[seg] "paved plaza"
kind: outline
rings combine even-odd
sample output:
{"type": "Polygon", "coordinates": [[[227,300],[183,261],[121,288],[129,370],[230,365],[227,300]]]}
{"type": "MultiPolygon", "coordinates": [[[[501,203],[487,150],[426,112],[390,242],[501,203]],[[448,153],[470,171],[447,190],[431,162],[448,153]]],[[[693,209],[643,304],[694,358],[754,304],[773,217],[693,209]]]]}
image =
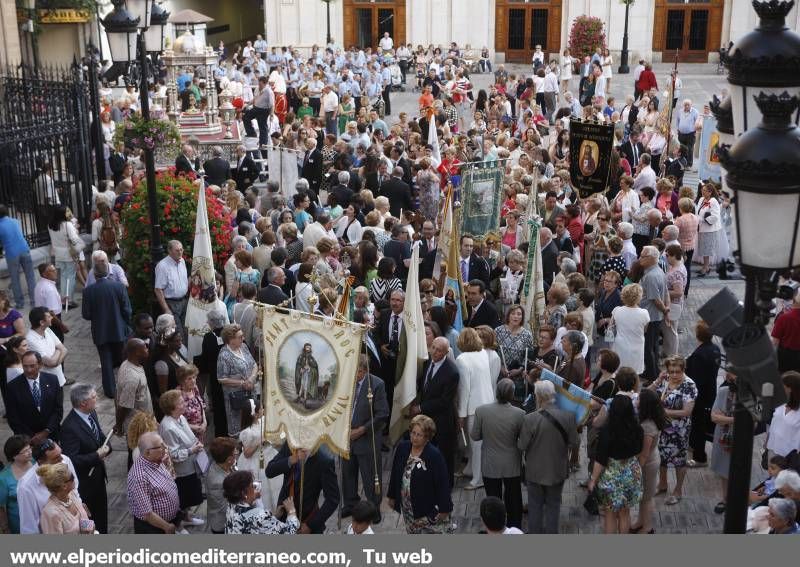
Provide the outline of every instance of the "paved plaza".
{"type": "MultiPolygon", "coordinates": [[[[688,470],[683,499],[675,506],[665,506],[663,496],[656,497],[656,514],[654,526],[657,533],[722,533],[723,517],[714,513],[713,508],[720,499],[718,478],[706,468],[688,470]]],[[[79,307],[63,315],[70,330],[65,343],[69,351],[65,366],[66,376],[98,386],[98,412],[103,430],[110,431],[114,422],[114,402],[102,396],[99,361],[88,322],[82,320],[79,307]]],[[[113,533],[133,533],[132,519],[128,513],[126,494],[126,448],[123,438],[116,437],[111,440],[114,451],[107,460],[108,474],[109,531],[113,533]]],[[[713,274],[704,279],[693,278],[689,297],[680,322],[680,351],[687,356],[697,345],[692,331],[697,319],[697,309],[723,286],[728,286],[740,299],[744,293],[744,282],[740,280],[721,281],[713,274]]],[[[601,520],[585,512],[582,505],[587,492],[577,484],[586,477],[585,450],[582,450],[581,469],[566,481],[561,516],[561,533],[598,533],[602,531],[601,520]]],[[[726,86],[725,77],[715,74],[715,65],[685,65],[680,67],[684,82],[682,97],[692,98],[698,107],[726,86]]],[[[478,507],[485,494],[483,490],[469,491],[462,489],[467,480],[459,479],[452,495],[455,507],[453,517],[461,533],[474,533],[481,529],[478,507]]],[[[415,116],[417,94],[409,90],[393,95],[392,107],[395,112],[405,111],[415,116]]],[[[376,533],[405,533],[402,521],[395,512],[383,509],[383,523],[375,527],[376,533]]],[[[628,75],[613,80],[612,91],[620,103],[631,89],[632,77],[628,75]]],[[[345,518],[338,527],[335,514],[328,522],[328,533],[341,533],[350,523],[345,518]]],[[[382,453],[384,482],[388,483],[391,453],[382,453]]],[[[670,65],[662,64],[654,66],[659,82],[666,79],[670,65]]],[[[0,420],[0,439],[5,440],[11,433],[6,420],[0,420]]],[[[480,75],[475,78],[477,86],[483,88],[487,83],[488,75],[480,75]]],[[[753,471],[753,485],[762,474],[755,459],[753,471]]],[[[756,438],[754,453],[760,454],[763,437],[756,438]]],[[[65,415],[69,408],[68,386],[65,393],[65,415]]],[[[531,72],[519,66],[508,66],[509,70],[531,72]]],[[[686,181],[696,182],[696,174],[691,174],[686,181]]],[[[674,485],[674,475],[670,473],[670,486],[674,485]]],[[[193,528],[192,532],[202,532],[204,528],[193,528]]],[[[204,504],[198,513],[204,516],[204,504]]],[[[0,285],[8,287],[7,278],[0,285]]],[[[213,428],[213,420],[209,418],[209,425],[213,428]]]]}

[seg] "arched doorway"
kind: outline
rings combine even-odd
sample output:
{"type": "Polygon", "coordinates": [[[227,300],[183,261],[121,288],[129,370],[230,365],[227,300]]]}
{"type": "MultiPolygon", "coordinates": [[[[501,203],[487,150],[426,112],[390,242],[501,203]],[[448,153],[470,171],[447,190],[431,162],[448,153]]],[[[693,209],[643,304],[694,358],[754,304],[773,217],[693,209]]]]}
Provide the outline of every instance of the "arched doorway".
{"type": "Polygon", "coordinates": [[[353,45],[364,48],[369,47],[376,48],[380,39],[388,31],[396,46],[406,42],[406,0],[344,0],[343,7],[344,41],[345,48],[353,45]]]}
{"type": "Polygon", "coordinates": [[[545,53],[558,53],[560,49],[562,0],[496,0],[496,36],[495,51],[505,54],[506,61],[530,63],[536,45],[540,45],[545,53]]]}
{"type": "Polygon", "coordinates": [[[654,24],[653,51],[662,53],[662,61],[673,61],[676,53],[680,62],[708,62],[708,53],[716,51],[720,48],[724,0],[656,0],[654,24]]]}

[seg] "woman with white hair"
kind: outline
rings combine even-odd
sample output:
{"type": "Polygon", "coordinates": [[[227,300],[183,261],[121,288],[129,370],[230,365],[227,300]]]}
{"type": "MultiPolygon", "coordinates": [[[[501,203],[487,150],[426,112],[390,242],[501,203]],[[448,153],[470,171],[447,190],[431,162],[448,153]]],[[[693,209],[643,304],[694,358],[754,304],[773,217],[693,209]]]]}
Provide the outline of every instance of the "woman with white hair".
{"type": "Polygon", "coordinates": [[[769,511],[768,516],[769,534],[778,534],[783,535],[800,534],[800,524],[796,521],[797,511],[797,507],[794,501],[787,498],[771,498],[768,504],[769,511]]]}

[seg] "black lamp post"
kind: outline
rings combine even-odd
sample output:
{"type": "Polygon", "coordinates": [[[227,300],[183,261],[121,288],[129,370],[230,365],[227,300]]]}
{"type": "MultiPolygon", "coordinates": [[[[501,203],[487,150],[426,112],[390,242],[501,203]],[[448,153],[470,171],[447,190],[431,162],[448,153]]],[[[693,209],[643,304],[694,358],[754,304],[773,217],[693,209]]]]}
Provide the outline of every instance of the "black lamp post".
{"type": "MultiPolygon", "coordinates": [[[[151,0],[113,0],[114,9],[102,22],[107,34],[112,57],[115,62],[127,63],[137,59],[140,67],[141,81],[139,86],[142,117],[146,120],[150,119],[147,72],[148,68],[148,52],[156,54],[163,49],[164,27],[169,15],[151,0]]],[[[164,256],[161,235],[156,188],[154,153],[151,148],[143,148],[145,162],[149,217],[151,227],[150,250],[153,269],[164,256]]]]}
{"type": "Polygon", "coordinates": [[[322,0],[326,5],[326,15],[327,31],[326,42],[329,46],[332,42],[331,29],[331,20],[330,7],[332,0],[322,0]]]}
{"type": "Polygon", "coordinates": [[[636,0],[621,0],[625,5],[625,13],[624,30],[621,54],[620,55],[620,65],[617,72],[621,74],[626,74],[630,72],[628,61],[629,57],[628,48],[628,37],[629,11],[630,7],[634,2],[636,0]]]}
{"type": "MultiPolygon", "coordinates": [[[[730,368],[737,377],[733,437],[724,528],[724,533],[745,533],[752,463],[754,419],[769,423],[774,408],[785,397],[779,375],[776,354],[765,328],[777,289],[777,274],[800,265],[800,129],[795,125],[800,104],[800,78],[785,76],[789,69],[796,70],[800,67],[800,37],[785,26],[785,18],[795,1],[773,1],[752,3],[760,18],[759,27],[739,40],[724,57],[732,93],[730,100],[711,104],[720,122],[718,127],[733,144],[722,144],[719,150],[724,182],[733,193],[737,257],[746,280],[744,311],[734,323],[730,317],[725,332],[714,333],[724,336],[723,345],[730,368]],[[784,227],[786,232],[762,230],[767,219],[773,227],[784,227]]],[[[701,316],[709,322],[720,315],[715,297],[701,309],[701,316]]]]}

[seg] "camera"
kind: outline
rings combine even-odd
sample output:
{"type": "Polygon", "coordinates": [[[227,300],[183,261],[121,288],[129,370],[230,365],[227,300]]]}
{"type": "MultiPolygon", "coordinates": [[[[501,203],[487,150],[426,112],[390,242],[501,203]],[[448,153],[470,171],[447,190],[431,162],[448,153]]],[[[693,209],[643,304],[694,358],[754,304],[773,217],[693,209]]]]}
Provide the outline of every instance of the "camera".
{"type": "Polygon", "coordinates": [[[778,287],[778,291],[777,296],[781,299],[787,301],[793,301],[798,292],[800,288],[800,282],[793,280],[788,280],[783,284],[778,287]]]}

